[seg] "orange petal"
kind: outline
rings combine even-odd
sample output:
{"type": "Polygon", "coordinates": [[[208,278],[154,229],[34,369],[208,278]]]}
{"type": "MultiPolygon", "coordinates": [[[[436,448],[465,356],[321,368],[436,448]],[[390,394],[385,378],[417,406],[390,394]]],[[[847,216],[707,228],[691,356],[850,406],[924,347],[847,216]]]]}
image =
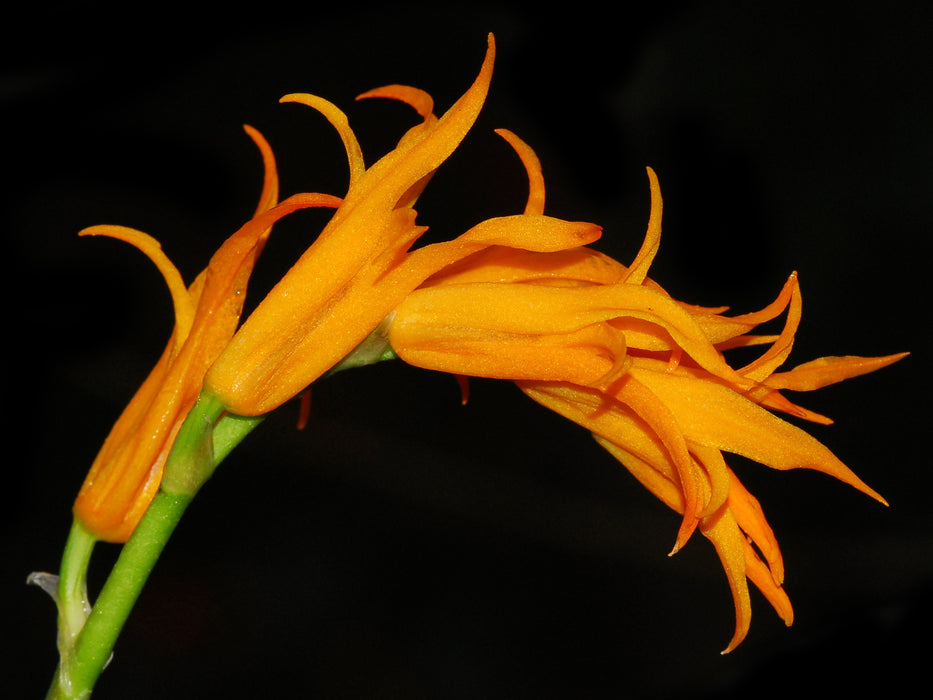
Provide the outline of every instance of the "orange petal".
{"type": "Polygon", "coordinates": [[[791,275],[785,283],[774,301],[758,311],[731,317],[726,317],[719,315],[695,315],[698,324],[703,328],[711,342],[722,348],[733,347],[741,347],[766,343],[775,343],[780,336],[748,336],[744,335],[757,326],[775,318],[786,309],[795,290],[800,294],[796,275],[791,275]]]}
{"type": "Polygon", "coordinates": [[[789,598],[783,588],[775,582],[768,567],[762,562],[750,544],[746,543],[745,561],[747,578],[755,584],[787,626],[792,626],[794,619],[794,612],[789,598]]]}
{"type": "Polygon", "coordinates": [[[628,448],[624,447],[601,435],[593,434],[594,439],[626,468],[643,486],[663,503],[678,513],[684,513],[684,503],[683,494],[676,480],[667,476],[665,472],[658,469],[656,463],[648,461],[638,456],[628,448]]]}
{"type": "Polygon", "coordinates": [[[659,248],[661,231],[661,223],[663,208],[663,202],[657,177],[654,171],[648,166],[647,171],[649,181],[651,200],[651,210],[646,235],[641,248],[623,279],[627,283],[637,285],[642,283],[647,276],[648,270],[659,248]]]}
{"type": "Polygon", "coordinates": [[[569,284],[613,284],[619,281],[626,271],[625,267],[613,259],[591,248],[579,247],[547,252],[535,252],[523,249],[500,246],[491,246],[443,269],[428,279],[424,286],[484,282],[525,282],[552,283],[565,286],[569,284]]]}
{"type": "Polygon", "coordinates": [[[174,335],[160,359],[116,421],[94,461],[74,503],[74,514],[86,528],[101,540],[118,542],[127,540],[142,513],[156,493],[161,466],[156,459],[161,445],[157,445],[152,456],[146,453],[136,454],[137,446],[144,436],[140,429],[155,398],[162,390],[174,351],[175,342],[174,335]]]}
{"type": "Polygon", "coordinates": [[[779,391],[768,386],[767,382],[749,390],[744,394],[752,401],[773,411],[779,411],[801,419],[829,426],[833,423],[832,419],[805,408],[794,403],[782,395],[779,391]]]}
{"type": "Polygon", "coordinates": [[[671,554],[675,553],[686,543],[696,526],[701,509],[701,499],[695,464],[689,453],[686,442],[674,415],[663,402],[651,390],[628,373],[618,383],[618,387],[613,393],[616,399],[628,406],[650,426],[665,447],[675,468],[684,497],[684,517],[671,554]]]}
{"type": "Polygon", "coordinates": [[[881,357],[861,357],[857,356],[823,357],[800,365],[788,371],[770,375],[764,382],[769,387],[799,391],[811,391],[847,379],[872,372],[905,358],[910,353],[899,353],[881,357]]]}
{"type": "Polygon", "coordinates": [[[526,214],[543,214],[545,203],[545,185],[540,161],[532,148],[515,134],[507,129],[497,129],[496,132],[510,144],[519,156],[525,168],[529,182],[529,193],[524,212],[526,214]]]}
{"type": "Polygon", "coordinates": [[[801,297],[796,273],[792,273],[785,287],[790,287],[790,297],[788,307],[788,314],[784,328],[772,345],[763,355],[738,371],[743,376],[756,381],[762,381],[786,360],[793,346],[794,337],[801,319],[801,297]]]}
{"type": "Polygon", "coordinates": [[[691,454],[702,467],[709,485],[709,493],[702,511],[697,515],[704,517],[712,514],[726,502],[730,493],[730,471],[724,460],[721,452],[717,449],[694,444],[690,444],[689,449],[691,454]]]}
{"type": "Polygon", "coordinates": [[[335,129],[343,142],[348,159],[350,174],[350,189],[359,181],[365,172],[365,166],[361,149],[355,135],[350,127],[345,113],[329,101],[315,95],[304,93],[294,93],[282,97],[279,102],[286,103],[299,103],[310,107],[322,114],[335,129]]]}
{"type": "Polygon", "coordinates": [[[751,620],[751,602],[747,582],[746,551],[746,541],[728,508],[723,508],[718,514],[704,519],[700,526],[700,530],[713,544],[723,566],[733,597],[736,615],[736,623],[734,635],[722,653],[726,654],[733,650],[743,641],[749,629],[751,620]]]}
{"type": "Polygon", "coordinates": [[[264,182],[258,205],[255,211],[255,216],[263,213],[278,204],[279,186],[276,164],[273,151],[264,136],[257,129],[245,124],[243,128],[260,150],[264,166],[264,182]]]}
{"type": "MultiPolygon", "coordinates": [[[[663,497],[667,503],[684,515],[671,555],[677,552],[688,539],[696,525],[700,499],[695,465],[687,450],[682,435],[677,431],[668,410],[644,387],[626,377],[618,400],[597,390],[565,383],[518,381],[518,386],[534,400],[613,443],[623,450],[636,456],[671,483],[676,481],[680,495],[679,504],[674,506],[674,499],[666,492],[663,497]],[[668,474],[663,472],[665,466],[669,468],[668,474]]],[[[645,476],[652,486],[662,487],[655,477],[645,476]]]]}
{"type": "Polygon", "coordinates": [[[782,555],[774,533],[767,521],[759,502],[744,486],[731,470],[729,470],[729,485],[728,506],[740,528],[747,534],[764,557],[774,584],[778,586],[782,585],[784,580],[784,565],[782,555]]]}
{"type": "MultiPolygon", "coordinates": [[[[444,321],[443,315],[434,315],[430,306],[425,309],[428,315],[419,319],[419,310],[412,307],[421,295],[416,291],[405,300],[396,311],[389,333],[389,342],[396,354],[406,363],[427,369],[471,376],[511,380],[530,379],[571,382],[583,385],[605,384],[618,378],[624,370],[626,357],[623,337],[601,325],[594,325],[566,333],[548,333],[541,335],[526,335],[486,329],[473,324],[469,327],[458,327],[444,321]]],[[[479,321],[485,325],[494,325],[496,320],[494,312],[479,321]]]]}
{"type": "Polygon", "coordinates": [[[123,226],[109,225],[99,225],[86,228],[79,232],[79,236],[105,236],[118,239],[133,245],[146,255],[156,266],[162,275],[169,289],[173,303],[176,323],[175,342],[180,345],[185,340],[193,322],[195,309],[180,273],[164,252],[156,239],[140,231],[123,226]]]}
{"type": "MultiPolygon", "coordinates": [[[[485,58],[476,79],[470,87],[440,118],[410,130],[399,143],[398,147],[384,156],[369,168],[357,187],[351,188],[347,195],[347,213],[358,205],[365,209],[373,208],[384,215],[397,206],[411,206],[411,198],[407,197],[400,203],[406,193],[432,174],[453,152],[475,122],[487,96],[495,60],[495,41],[490,33],[485,58]]],[[[369,234],[378,237],[378,230],[369,234]]]]}
{"type": "MultiPolygon", "coordinates": [[[[406,290],[402,279],[390,281],[384,275],[403,260],[405,250],[425,229],[414,225],[414,211],[405,207],[429,175],[453,152],[477,118],[489,88],[496,49],[490,34],[486,56],[477,78],[466,92],[439,120],[418,131],[410,131],[399,146],[352,180],[346,198],[318,238],[252,313],[206,378],[207,388],[232,411],[246,416],[266,413],[298,393],[357,346],[410,290],[437,269],[424,270],[420,280],[406,290]]],[[[327,111],[331,120],[339,122],[339,115],[324,103],[302,98],[327,111]]],[[[350,132],[341,125],[342,138],[349,140],[350,132]]]]}
{"type": "Polygon", "coordinates": [[[256,259],[257,248],[262,242],[273,224],[283,217],[300,209],[312,207],[334,207],[340,204],[339,198],[313,193],[307,193],[291,196],[280,204],[252,219],[226,240],[210,260],[204,290],[198,305],[197,314],[192,333],[202,333],[206,341],[218,346],[217,351],[226,344],[236,328],[245,298],[245,289],[256,259]],[[227,318],[223,332],[219,330],[218,324],[221,318],[227,318]]]}
{"type": "MultiPolygon", "coordinates": [[[[234,332],[242,305],[247,281],[257,252],[276,219],[303,206],[313,206],[330,200],[311,195],[295,196],[251,220],[221,246],[206,269],[184,293],[188,303],[194,307],[188,329],[178,322],[168,347],[157,365],[119,418],[94,462],[75,503],[74,512],[87,529],[102,540],[122,542],[130,536],[158,489],[164,464],[177,431],[200,392],[206,370],[234,332]]],[[[161,254],[148,236],[132,234],[127,238],[149,247],[149,254],[157,259],[161,254]]],[[[95,232],[123,235],[127,231],[105,227],[95,232]]],[[[176,288],[172,295],[183,293],[176,288]]]]}
{"type": "MultiPolygon", "coordinates": [[[[581,319],[588,319],[592,322],[613,319],[619,320],[621,326],[628,329],[631,319],[640,319],[656,326],[671,337],[673,344],[668,344],[669,349],[678,346],[698,364],[711,373],[723,379],[742,384],[748,381],[736,373],[724,360],[722,356],[710,343],[691,315],[671,299],[663,294],[644,285],[622,284],[590,286],[571,289],[555,289],[552,309],[562,309],[564,313],[575,312],[581,319]]],[[[637,337],[626,333],[626,342],[630,349],[640,348],[637,337]]]]}
{"type": "Polygon", "coordinates": [[[357,100],[372,98],[388,98],[404,102],[413,108],[427,122],[433,115],[434,102],[430,94],[421,89],[405,85],[389,85],[370,90],[357,96],[357,100]]]}
{"type": "Polygon", "coordinates": [[[675,373],[647,368],[648,362],[636,360],[628,373],[648,387],[669,407],[688,440],[744,456],[776,469],[808,468],[831,475],[883,503],[884,499],[860,479],[827,448],[806,432],[782,420],[722,383],[691,377],[681,372],[675,373]]]}

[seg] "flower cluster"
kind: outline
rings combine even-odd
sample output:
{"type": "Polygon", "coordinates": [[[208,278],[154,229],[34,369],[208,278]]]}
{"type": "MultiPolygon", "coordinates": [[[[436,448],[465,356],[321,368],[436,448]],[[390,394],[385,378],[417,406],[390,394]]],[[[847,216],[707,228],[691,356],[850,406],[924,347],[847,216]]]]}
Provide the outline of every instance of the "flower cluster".
{"type": "Polygon", "coordinates": [[[296,196],[277,205],[279,187],[274,158],[269,145],[259,132],[247,126],[246,130],[262,152],[266,178],[255,214],[241,229],[227,239],[187,289],[181,275],[164,253],[157,241],[145,233],[122,226],[104,225],[87,228],[81,234],[113,237],[135,245],[155,263],[167,283],[174,305],[175,327],[162,356],[116,422],[95,459],[74,504],[75,517],[93,534],[104,541],[123,542],[130,536],[160,486],[162,471],[177,433],[200,393],[204,374],[226,346],[237,329],[250,274],[274,223],[289,212],[318,203],[316,196],[296,196]]]}
{"type": "MultiPolygon", "coordinates": [[[[808,433],[774,415],[773,410],[823,424],[830,420],[789,401],[780,390],[807,391],[878,369],[903,357],[824,357],[783,372],[776,371],[789,355],[801,316],[801,297],[796,273],[791,275],[774,301],[759,312],[724,317],[725,308],[704,308],[676,301],[646,275],[659,246],[662,203],[657,177],[648,169],[652,206],[646,238],[632,265],[626,266],[586,246],[553,254],[490,248],[438,273],[405,299],[394,315],[388,339],[398,356],[410,364],[456,374],[514,380],[527,396],[584,427],[652,493],[683,516],[671,554],[680,549],[696,529],[712,541],[726,572],[737,612],[736,630],[725,651],[732,651],[748,632],[751,610],[747,579],[759,588],[788,626],[794,620],[791,604],[783,588],[784,567],[779,546],[757,500],[744,487],[724,459],[723,452],[738,454],[776,469],[808,468],[827,473],[884,503],[884,499],[862,481],[829,450],[808,433]],[[736,370],[726,362],[725,350],[753,346],[766,348],[756,359],[736,370]],[[784,328],[778,335],[754,335],[751,330],[787,311],[784,328]]],[[[527,212],[543,214],[544,184],[538,162],[529,148],[510,135],[526,164],[531,184],[527,212]]]]}
{"type": "Polygon", "coordinates": [[[409,104],[423,120],[402,136],[396,148],[367,168],[358,143],[345,114],[330,102],[311,94],[288,94],[281,101],[306,105],[321,113],[337,131],[346,149],[351,177],[345,197],[316,193],[295,194],[277,205],[279,183],[272,151],[256,129],[246,128],[263,154],[267,174],[257,213],[215,253],[206,270],[186,289],[179,274],[154,239],[144,233],[119,226],[93,226],[82,234],[113,236],[132,243],[150,257],[164,275],[175,304],[176,326],[163,356],[116,423],[96,459],[75,503],[75,515],[85,528],[100,539],[119,542],[129,537],[160,485],[164,465],[180,427],[202,391],[218,399],[231,414],[261,416],[294,397],[354,350],[411,291],[440,269],[489,246],[515,247],[540,253],[570,249],[595,241],[602,230],[593,223],[565,221],[546,216],[505,216],[482,221],[453,240],[409,250],[428,227],[416,224],[415,202],[438,167],[450,156],[477,118],[487,95],[495,58],[495,43],[490,35],[486,56],[475,82],[443,116],[435,117],[431,95],[410,86],[392,85],[365,92],[360,98],[386,97],[409,104]],[[249,276],[273,224],[285,215],[307,207],[332,207],[336,212],[314,242],[238,328],[249,276]]]}
{"type": "Polygon", "coordinates": [[[264,156],[267,176],[256,214],[220,247],[204,271],[188,288],[154,239],[138,231],[114,226],[94,227],[84,233],[118,237],[139,247],[161,269],[173,297],[177,324],[164,355],[117,422],[94,463],[74,506],[77,520],[99,540],[126,541],[160,486],[163,468],[176,436],[199,396],[209,396],[232,415],[264,415],[294,397],[375,337],[406,363],[463,377],[490,377],[513,381],[532,399],[583,426],[646,487],[682,516],[673,549],[680,549],[697,529],[712,541],[726,571],[737,609],[737,626],[727,652],[744,638],[751,618],[747,579],[759,588],[789,625],[793,615],[783,585],[781,552],[760,507],[726,463],[723,452],[739,454],[777,469],[808,468],[828,473],[879,500],[884,501],[811,435],[776,416],[775,411],[818,422],[829,421],[787,400],[781,390],[810,390],[879,368],[900,358],[828,357],[782,372],[800,320],[801,300],[797,276],[792,274],[773,303],[754,313],[727,317],[725,308],[698,307],[675,300],[647,275],[660,242],[661,198],[657,177],[648,169],[652,206],[645,243],[628,267],[588,247],[602,232],[596,224],[561,220],[544,214],[545,190],[541,167],[533,150],[509,130],[497,132],[514,148],[529,177],[529,194],[523,213],[484,220],[452,240],[413,248],[427,228],[417,222],[416,201],[439,166],[452,154],[474,123],[486,99],[496,50],[492,36],[478,77],[457,102],[438,118],[429,94],[404,85],[385,86],[359,96],[396,99],[410,105],[421,119],[390,152],[368,167],[344,112],[314,94],[290,94],[282,100],[311,107],[329,120],[344,144],[351,174],[345,196],[300,193],[278,203],[278,183],[272,151],[257,131],[247,128],[264,156]],[[275,221],[307,206],[334,208],[333,216],[308,249],[240,326],[240,317],[249,275],[275,221]],[[726,361],[727,350],[751,346],[764,348],[756,360],[736,369],[726,361]],[[754,328],[787,312],[783,330],[775,335],[755,335],[754,328]]]}

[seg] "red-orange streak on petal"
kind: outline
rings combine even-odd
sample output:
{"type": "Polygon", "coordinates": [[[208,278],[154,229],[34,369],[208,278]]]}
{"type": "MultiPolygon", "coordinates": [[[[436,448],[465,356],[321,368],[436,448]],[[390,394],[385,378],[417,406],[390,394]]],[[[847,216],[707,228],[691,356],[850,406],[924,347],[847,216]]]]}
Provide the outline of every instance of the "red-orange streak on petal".
{"type": "Polygon", "coordinates": [[[277,170],[274,154],[267,140],[258,130],[249,125],[243,125],[244,130],[253,141],[260,151],[264,167],[264,181],[259,201],[254,215],[259,215],[272,208],[278,203],[279,189],[277,170]]]}
{"type": "Polygon", "coordinates": [[[300,402],[299,415],[297,423],[297,429],[302,430],[306,427],[310,416],[311,400],[311,391],[310,388],[300,394],[300,402]]]}
{"type": "Polygon", "coordinates": [[[410,86],[394,84],[373,89],[356,96],[356,100],[372,98],[385,98],[397,100],[405,103],[412,107],[426,122],[433,116],[434,102],[430,94],[421,89],[410,86]]]}
{"type": "Polygon", "coordinates": [[[470,393],[469,381],[469,377],[461,374],[456,374],[455,377],[461,392],[461,405],[467,405],[470,393]]]}

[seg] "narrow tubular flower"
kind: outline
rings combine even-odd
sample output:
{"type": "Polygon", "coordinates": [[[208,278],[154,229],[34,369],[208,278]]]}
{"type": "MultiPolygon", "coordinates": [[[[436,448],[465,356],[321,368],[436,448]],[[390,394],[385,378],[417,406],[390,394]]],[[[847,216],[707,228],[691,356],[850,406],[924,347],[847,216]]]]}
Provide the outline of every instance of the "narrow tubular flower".
{"type": "Polygon", "coordinates": [[[159,488],[164,464],[178,430],[201,390],[204,375],[237,328],[250,273],[275,221],[297,209],[313,206],[334,206],[334,198],[312,194],[296,195],[278,204],[278,182],[273,154],[265,139],[253,127],[244,127],[262,153],[266,172],[260,201],[253,218],[223,244],[189,287],[153,237],[136,230],[113,225],[93,226],[79,234],[115,237],[137,247],[152,260],[164,277],[172,297],[176,320],[174,330],[160,359],[117,420],[90,469],[74,504],[74,514],[86,529],[101,540],[120,542],[127,540],[159,488]]]}
{"type": "MultiPolygon", "coordinates": [[[[779,546],[757,500],[743,486],[725,460],[723,452],[741,455],[778,470],[805,468],[827,473],[883,503],[884,499],[810,434],[778,417],[774,410],[824,424],[831,421],[788,400],[781,390],[807,391],[878,369],[899,360],[904,354],[876,358],[824,357],[783,372],[776,371],[788,357],[801,316],[801,296],[796,273],[791,275],[774,301],[759,311],[737,316],[723,316],[728,307],[705,308],[676,301],[646,275],[659,246],[662,203],[657,177],[648,169],[652,205],[645,241],[629,267],[586,247],[543,253],[489,247],[434,274],[396,308],[388,334],[393,351],[409,364],[455,374],[513,380],[532,399],[584,427],[649,490],[683,517],[671,554],[682,548],[696,528],[712,542],[727,576],[736,609],[736,629],[725,651],[732,651],[746,635],[752,614],[747,580],[757,586],[788,626],[794,618],[791,603],[783,589],[784,567],[779,546]],[[763,353],[743,367],[733,369],[724,356],[730,348],[763,346],[763,353]],[[784,327],[779,334],[754,335],[754,328],[786,312],[784,327]]],[[[543,214],[544,186],[540,165],[530,148],[511,133],[504,133],[529,172],[529,196],[525,213],[543,214]]]]}
{"type": "Polygon", "coordinates": [[[485,220],[455,239],[409,250],[427,228],[416,223],[415,201],[437,168],[449,157],[476,120],[490,86],[496,47],[490,34],[487,54],[475,82],[440,119],[433,114],[433,100],[426,92],[407,86],[393,85],[365,92],[360,98],[381,97],[399,100],[412,106],[424,120],[404,135],[395,149],[366,169],[360,149],[343,113],[331,103],[312,95],[289,95],[282,100],[304,104],[322,113],[336,129],[346,148],[351,171],[347,194],[318,238],[254,310],[206,376],[205,389],[220,399],[233,414],[256,415],[268,412],[298,394],[357,347],[407,295],[433,273],[471,254],[493,245],[551,252],[579,246],[599,238],[600,228],[590,223],[568,222],[532,213],[485,220]]]}

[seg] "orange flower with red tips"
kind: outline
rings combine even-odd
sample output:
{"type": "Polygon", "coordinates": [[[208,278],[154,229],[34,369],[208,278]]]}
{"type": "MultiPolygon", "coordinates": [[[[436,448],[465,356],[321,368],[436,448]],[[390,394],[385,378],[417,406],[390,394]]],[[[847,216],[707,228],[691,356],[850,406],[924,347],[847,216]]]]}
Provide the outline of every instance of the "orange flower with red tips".
{"type": "MultiPolygon", "coordinates": [[[[790,353],[802,310],[797,274],[791,275],[775,301],[760,311],[732,317],[722,315],[726,308],[705,308],[677,302],[646,275],[660,242],[661,198],[657,178],[649,168],[652,209],[645,241],[633,264],[627,267],[587,247],[545,254],[492,248],[465,259],[433,276],[398,305],[389,330],[390,345],[400,358],[413,365],[457,374],[514,380],[529,397],[583,426],[646,487],[683,517],[672,553],[682,547],[697,528],[712,541],[725,570],[736,608],[736,630],[725,651],[732,651],[748,633],[751,611],[747,580],[757,586],[788,625],[794,620],[791,604],[783,588],[784,566],[778,544],[759,504],[728,467],[723,452],[738,454],[776,469],[808,468],[830,474],[884,503],[883,499],[815,438],[773,414],[773,409],[823,424],[830,421],[789,401],[780,390],[810,390],[878,369],[905,356],[822,358],[785,372],[776,371],[790,353]],[[760,357],[737,370],[728,364],[724,353],[734,347],[767,345],[760,357]],[[785,328],[777,335],[752,335],[751,330],[787,310],[785,328]]],[[[544,181],[535,155],[513,135],[507,136],[526,164],[531,188],[526,213],[544,213],[544,181]]]]}
{"type": "Polygon", "coordinates": [[[345,197],[318,238],[256,308],[208,373],[204,387],[234,413],[253,416],[270,411],[299,393],[354,350],[408,294],[433,273],[476,251],[496,245],[551,252],[583,245],[599,237],[601,229],[593,224],[562,221],[541,215],[506,216],[483,221],[455,239],[408,250],[427,229],[415,223],[415,202],[432,175],[454,150],[478,117],[489,87],[496,53],[492,35],[479,75],[463,96],[440,118],[433,115],[433,101],[427,93],[409,86],[394,85],[365,92],[360,98],[387,97],[410,104],[424,120],[404,135],[395,148],[367,169],[345,115],[336,106],[314,95],[288,95],[283,101],[303,103],[321,112],[341,135],[350,165],[350,183],[345,197]]]}

